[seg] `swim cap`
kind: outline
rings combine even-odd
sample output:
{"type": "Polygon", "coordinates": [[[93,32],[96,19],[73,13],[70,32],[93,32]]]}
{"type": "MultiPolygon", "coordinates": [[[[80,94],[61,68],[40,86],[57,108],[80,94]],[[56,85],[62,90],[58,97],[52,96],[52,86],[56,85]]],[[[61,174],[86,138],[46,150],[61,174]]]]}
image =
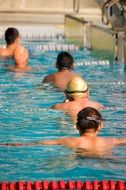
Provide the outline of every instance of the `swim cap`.
{"type": "Polygon", "coordinates": [[[68,82],[66,92],[67,93],[69,97],[75,97],[75,96],[79,97],[83,97],[86,92],[87,92],[88,88],[87,84],[83,79],[79,77],[76,77],[74,78],[68,82]]]}

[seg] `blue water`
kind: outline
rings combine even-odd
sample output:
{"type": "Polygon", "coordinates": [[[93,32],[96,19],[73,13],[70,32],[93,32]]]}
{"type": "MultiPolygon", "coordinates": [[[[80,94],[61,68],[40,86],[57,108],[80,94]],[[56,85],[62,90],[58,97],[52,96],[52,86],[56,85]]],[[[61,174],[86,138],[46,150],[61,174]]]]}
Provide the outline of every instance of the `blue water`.
{"type": "MultiPolygon", "coordinates": [[[[43,77],[48,74],[56,71],[54,66],[58,52],[43,52],[37,49],[35,50],[29,47],[30,53],[30,58],[29,63],[34,69],[28,73],[14,73],[6,71],[3,66],[8,61],[1,61],[0,66],[0,143],[16,142],[27,143],[64,136],[78,136],[77,130],[73,127],[73,123],[68,116],[61,112],[49,109],[49,107],[60,101],[64,100],[64,94],[48,84],[41,84],[43,77]]],[[[66,180],[70,179],[75,180],[95,180],[112,179],[116,180],[120,179],[125,180],[126,162],[126,147],[120,147],[113,149],[113,157],[100,159],[93,158],[81,158],[77,156],[73,150],[58,146],[37,146],[35,147],[0,147],[0,181],[35,180],[41,180],[45,179],[52,180],[58,180],[62,179],[66,180]]],[[[105,136],[122,137],[126,136],[126,74],[121,65],[117,64],[107,66],[77,66],[74,70],[82,75],[88,82],[90,91],[90,99],[100,102],[106,106],[106,110],[102,111],[103,117],[107,119],[105,122],[105,126],[99,135],[105,136]]],[[[70,52],[74,57],[76,63],[85,60],[89,61],[109,58],[104,54],[95,55],[89,51],[85,50],[75,51],[70,52]]],[[[35,42],[30,42],[31,46],[35,42]]]]}

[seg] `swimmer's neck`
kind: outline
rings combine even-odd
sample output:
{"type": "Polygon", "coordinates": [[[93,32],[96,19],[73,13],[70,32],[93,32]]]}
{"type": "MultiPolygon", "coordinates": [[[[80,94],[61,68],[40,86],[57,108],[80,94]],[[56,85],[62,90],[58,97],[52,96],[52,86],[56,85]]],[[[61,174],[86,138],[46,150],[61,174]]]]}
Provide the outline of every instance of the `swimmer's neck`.
{"type": "Polygon", "coordinates": [[[81,101],[84,100],[82,101],[86,100],[84,101],[88,100],[87,96],[83,96],[85,97],[69,97],[68,99],[70,102],[75,101],[81,101]]]}
{"type": "Polygon", "coordinates": [[[6,47],[8,49],[14,51],[17,46],[17,44],[15,43],[11,44],[7,44],[6,47]]]}
{"type": "Polygon", "coordinates": [[[66,72],[66,73],[70,72],[70,69],[66,68],[61,68],[63,69],[58,69],[58,72],[66,72]]]}
{"type": "Polygon", "coordinates": [[[91,129],[86,132],[82,134],[80,131],[80,136],[83,137],[96,137],[98,132],[98,130],[94,131],[94,129],[91,129]]]}

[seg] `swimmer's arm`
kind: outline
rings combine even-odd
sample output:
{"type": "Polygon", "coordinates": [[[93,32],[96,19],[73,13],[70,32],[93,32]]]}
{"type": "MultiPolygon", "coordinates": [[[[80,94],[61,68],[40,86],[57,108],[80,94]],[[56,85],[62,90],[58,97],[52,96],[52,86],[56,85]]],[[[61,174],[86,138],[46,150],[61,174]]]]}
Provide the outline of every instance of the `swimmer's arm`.
{"type": "Polygon", "coordinates": [[[59,110],[63,110],[63,106],[62,103],[59,103],[54,105],[50,108],[52,109],[59,110]]]}
{"type": "Polygon", "coordinates": [[[56,140],[49,140],[45,141],[40,142],[42,141],[39,142],[27,143],[3,143],[5,144],[0,143],[0,146],[5,146],[10,147],[14,146],[13,147],[29,146],[45,145],[56,145],[60,144],[60,141],[56,140]]]}
{"type": "Polygon", "coordinates": [[[46,83],[49,82],[48,77],[47,75],[42,81],[42,83],[46,83]]]}
{"type": "Polygon", "coordinates": [[[51,109],[58,109],[57,106],[58,105],[55,105],[51,106],[51,109]]]}
{"type": "Polygon", "coordinates": [[[0,146],[10,147],[15,146],[13,147],[24,146],[33,146],[37,145],[37,142],[33,142],[35,143],[0,143],[0,146]]]}
{"type": "Polygon", "coordinates": [[[18,46],[14,52],[14,53],[13,57],[14,56],[15,63],[20,64],[28,62],[28,59],[29,55],[28,54],[28,50],[25,48],[21,46],[18,46]]]}
{"type": "Polygon", "coordinates": [[[54,140],[50,140],[39,142],[39,144],[44,145],[62,145],[68,147],[75,147],[76,145],[77,138],[73,137],[65,137],[67,138],[62,138],[54,140]]]}
{"type": "Polygon", "coordinates": [[[44,78],[42,81],[42,83],[47,83],[50,82],[48,83],[52,82],[52,78],[51,75],[49,75],[45,77],[44,78]]]}
{"type": "Polygon", "coordinates": [[[70,138],[65,137],[67,138],[62,138],[54,140],[40,141],[39,142],[27,143],[21,144],[23,143],[6,143],[4,144],[0,143],[0,146],[11,147],[13,146],[14,147],[29,146],[45,145],[62,145],[70,147],[74,147],[74,137],[68,137],[70,138]]]}
{"type": "Polygon", "coordinates": [[[25,144],[17,143],[0,143],[0,146],[6,146],[4,147],[15,146],[25,146],[25,144]]]}
{"type": "Polygon", "coordinates": [[[119,146],[123,146],[124,145],[125,147],[126,143],[126,138],[117,138],[119,139],[114,139],[114,141],[115,145],[119,146]]]}
{"type": "Polygon", "coordinates": [[[61,145],[62,143],[62,139],[58,139],[54,140],[50,140],[39,142],[38,141],[38,145],[61,145]]]}
{"type": "Polygon", "coordinates": [[[105,109],[105,106],[99,103],[97,103],[97,109],[100,110],[105,109]]]}

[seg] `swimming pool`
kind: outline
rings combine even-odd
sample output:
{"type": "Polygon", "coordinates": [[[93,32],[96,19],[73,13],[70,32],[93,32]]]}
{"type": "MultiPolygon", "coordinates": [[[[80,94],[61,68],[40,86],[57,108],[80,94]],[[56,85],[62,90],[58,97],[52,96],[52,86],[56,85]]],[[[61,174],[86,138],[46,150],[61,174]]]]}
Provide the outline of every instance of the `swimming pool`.
{"type": "MultiPolygon", "coordinates": [[[[0,122],[1,124],[0,143],[13,142],[18,142],[25,143],[63,136],[78,136],[77,129],[73,128],[73,124],[69,117],[61,112],[49,109],[48,108],[54,104],[64,99],[63,93],[47,84],[41,85],[42,78],[55,70],[54,66],[58,51],[41,51],[43,50],[33,48],[36,43],[39,44],[42,42],[23,42],[29,44],[30,58],[29,64],[33,67],[33,71],[26,73],[17,73],[7,72],[3,67],[4,62],[1,62],[0,69],[0,107],[1,113],[0,122]]],[[[100,159],[101,158],[87,158],[77,157],[74,151],[70,149],[58,146],[37,146],[35,147],[0,147],[0,177],[1,181],[34,180],[59,180],[61,179],[66,180],[70,179],[75,180],[100,180],[107,179],[120,180],[125,180],[126,162],[126,151],[125,147],[120,147],[113,149],[113,157],[100,159]]],[[[102,112],[103,116],[108,120],[105,123],[105,127],[99,134],[103,136],[112,136],[116,137],[125,136],[126,116],[126,101],[125,97],[126,93],[126,73],[122,71],[122,66],[118,64],[113,65],[90,65],[76,66],[75,71],[81,74],[87,81],[89,85],[91,99],[102,103],[108,108],[102,112]]],[[[85,60],[90,61],[94,61],[108,58],[105,54],[95,55],[89,51],[85,50],[79,50],[69,52],[74,56],[75,62],[81,62],[85,60]]],[[[50,44],[50,42],[46,42],[46,44],[50,44]]],[[[52,42],[57,44],[57,41],[52,42]]]]}

